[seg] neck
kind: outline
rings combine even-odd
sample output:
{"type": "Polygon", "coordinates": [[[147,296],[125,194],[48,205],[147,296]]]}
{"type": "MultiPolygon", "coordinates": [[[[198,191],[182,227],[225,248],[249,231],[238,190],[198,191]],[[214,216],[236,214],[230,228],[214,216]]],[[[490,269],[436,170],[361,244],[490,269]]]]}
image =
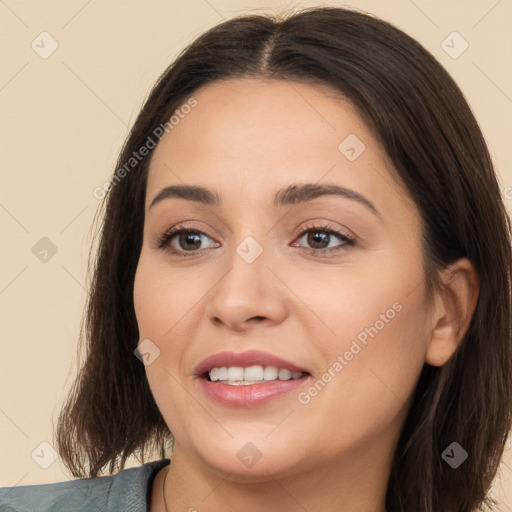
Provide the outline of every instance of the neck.
{"type": "Polygon", "coordinates": [[[170,510],[199,510],[206,512],[236,512],[240,510],[247,512],[273,511],[307,512],[361,512],[385,512],[385,496],[395,445],[387,439],[376,452],[376,446],[355,449],[325,464],[315,464],[312,469],[307,467],[307,463],[296,471],[288,470],[277,473],[261,472],[257,479],[239,478],[232,474],[226,474],[206,465],[190,452],[178,444],[175,445],[165,487],[165,496],[170,510]]]}

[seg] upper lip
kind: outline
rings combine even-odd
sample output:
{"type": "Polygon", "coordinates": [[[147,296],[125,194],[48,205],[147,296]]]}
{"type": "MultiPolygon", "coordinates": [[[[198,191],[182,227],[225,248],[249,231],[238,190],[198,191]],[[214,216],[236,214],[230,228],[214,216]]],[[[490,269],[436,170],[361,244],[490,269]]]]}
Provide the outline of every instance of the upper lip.
{"type": "Polygon", "coordinates": [[[306,370],[287,360],[272,354],[254,350],[240,352],[226,351],[220,352],[206,358],[196,367],[195,372],[198,375],[203,375],[214,368],[227,367],[238,367],[261,366],[265,367],[272,366],[281,369],[286,369],[292,372],[303,372],[308,373],[306,370]]]}

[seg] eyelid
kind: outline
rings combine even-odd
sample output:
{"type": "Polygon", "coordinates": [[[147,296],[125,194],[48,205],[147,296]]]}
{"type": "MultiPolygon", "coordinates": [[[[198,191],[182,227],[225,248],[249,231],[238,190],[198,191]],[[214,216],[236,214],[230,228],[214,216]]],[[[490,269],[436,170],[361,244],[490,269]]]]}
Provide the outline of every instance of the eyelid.
{"type": "MultiPolygon", "coordinates": [[[[166,250],[171,240],[174,236],[183,232],[189,232],[202,235],[212,240],[213,240],[211,236],[204,232],[204,231],[186,223],[181,223],[166,230],[161,233],[156,235],[153,239],[153,247],[159,249],[166,250]]],[[[186,253],[186,251],[169,251],[175,254],[178,253],[186,253]]],[[[193,253],[196,253],[200,251],[190,251],[193,253]]]]}
{"type": "MultiPolygon", "coordinates": [[[[345,246],[352,246],[356,245],[356,237],[348,233],[343,229],[330,225],[327,221],[314,220],[307,223],[296,230],[294,235],[293,247],[301,247],[307,251],[314,254],[327,256],[333,253],[341,252],[345,246]],[[310,231],[324,232],[336,236],[341,239],[344,243],[335,247],[316,249],[297,245],[297,241],[310,231]]],[[[217,244],[208,234],[192,225],[185,223],[181,223],[173,227],[156,236],[153,241],[154,248],[167,251],[179,257],[192,257],[215,247],[190,251],[178,250],[169,245],[173,237],[184,232],[188,232],[204,236],[212,240],[217,244]]]]}
{"type": "Polygon", "coordinates": [[[349,231],[332,225],[327,221],[313,220],[308,222],[296,230],[294,236],[297,237],[301,237],[307,232],[313,230],[319,231],[323,231],[339,236],[344,237],[355,243],[357,239],[357,237],[349,232],[349,231]]]}

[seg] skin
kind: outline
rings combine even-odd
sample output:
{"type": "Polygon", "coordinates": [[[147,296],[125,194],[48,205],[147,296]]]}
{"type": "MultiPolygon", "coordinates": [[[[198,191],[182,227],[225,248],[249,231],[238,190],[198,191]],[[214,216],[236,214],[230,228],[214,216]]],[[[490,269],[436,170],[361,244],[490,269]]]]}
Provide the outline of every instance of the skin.
{"type": "Polygon", "coordinates": [[[470,262],[462,258],[440,275],[443,286],[432,302],[427,301],[420,243],[421,219],[416,207],[401,184],[395,180],[385,152],[350,103],[327,87],[275,80],[243,79],[212,83],[193,94],[198,103],[161,141],[153,154],[148,177],[143,245],[135,279],[134,302],[141,340],[148,338],[160,348],[160,355],[145,370],[157,404],[175,438],[172,465],[161,470],[153,482],[150,512],[164,512],[163,491],[170,510],[231,511],[306,511],[382,512],[391,462],[423,363],[442,366],[454,353],[466,331],[476,303],[479,282],[470,262]],[[307,404],[299,403],[297,391],[250,409],[217,405],[202,392],[193,369],[206,357],[224,350],[239,352],[252,349],[273,353],[309,370],[311,377],[298,391],[306,391],[348,350],[355,338],[397,302],[402,308],[307,404]],[[272,200],[275,190],[300,183],[332,183],[355,190],[373,203],[380,216],[361,203],[338,196],[324,196],[292,206],[273,207],[272,200]],[[181,184],[198,185],[216,190],[222,197],[222,206],[209,206],[183,199],[167,199],[149,208],[152,200],[164,186],[181,184]],[[187,251],[175,235],[173,246],[187,256],[182,258],[156,246],[155,240],[165,231],[183,222],[188,229],[206,233],[199,248],[187,251]],[[315,244],[302,233],[305,225],[321,226],[325,223],[356,238],[352,247],[333,234],[324,245],[315,244]],[[356,134],[366,148],[355,161],[349,161],[337,147],[350,134],[356,134]],[[254,238],[264,250],[254,262],[248,264],[235,250],[248,235],[254,238]],[[249,441],[262,453],[259,462],[246,468],[236,454],[249,441]],[[338,247],[339,252],[311,254],[311,248],[338,247]]]}

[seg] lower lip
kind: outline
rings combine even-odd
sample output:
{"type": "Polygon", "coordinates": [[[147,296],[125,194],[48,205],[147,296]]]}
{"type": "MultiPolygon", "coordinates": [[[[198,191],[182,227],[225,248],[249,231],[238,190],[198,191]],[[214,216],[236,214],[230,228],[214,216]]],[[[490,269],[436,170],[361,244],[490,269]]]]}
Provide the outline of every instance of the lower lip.
{"type": "Polygon", "coordinates": [[[261,384],[241,385],[230,385],[217,382],[212,382],[204,378],[200,379],[202,388],[208,397],[224,406],[237,407],[252,407],[266,403],[274,399],[287,394],[295,390],[305,383],[307,376],[298,379],[283,381],[278,380],[274,381],[269,381],[261,384]]]}

